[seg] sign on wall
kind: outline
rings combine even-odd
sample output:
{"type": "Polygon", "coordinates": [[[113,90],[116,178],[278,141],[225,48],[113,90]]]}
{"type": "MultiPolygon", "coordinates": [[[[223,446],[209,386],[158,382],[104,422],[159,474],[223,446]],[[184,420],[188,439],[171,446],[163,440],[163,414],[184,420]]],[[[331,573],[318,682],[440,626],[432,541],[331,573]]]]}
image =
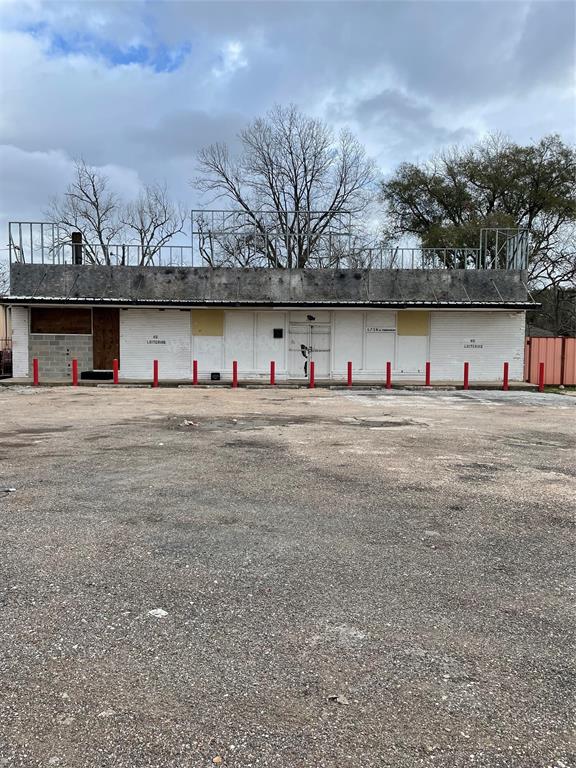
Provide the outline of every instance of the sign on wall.
{"type": "Polygon", "coordinates": [[[154,335],[145,342],[149,345],[152,344],[159,344],[163,345],[167,344],[166,339],[162,339],[157,336],[159,335],[154,335]]]}
{"type": "Polygon", "coordinates": [[[476,339],[472,338],[464,343],[464,348],[467,349],[483,349],[483,345],[482,343],[478,343],[476,339]]]}

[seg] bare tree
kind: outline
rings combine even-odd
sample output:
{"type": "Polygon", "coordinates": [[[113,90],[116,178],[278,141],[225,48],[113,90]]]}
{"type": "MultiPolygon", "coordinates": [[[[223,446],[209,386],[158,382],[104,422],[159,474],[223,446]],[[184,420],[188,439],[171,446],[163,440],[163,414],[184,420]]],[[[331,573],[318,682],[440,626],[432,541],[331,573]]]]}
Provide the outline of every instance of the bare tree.
{"type": "Polygon", "coordinates": [[[555,335],[576,335],[576,224],[570,226],[566,225],[558,230],[554,237],[547,242],[547,247],[540,250],[532,260],[529,271],[530,286],[534,292],[534,297],[541,305],[540,311],[528,316],[529,324],[542,326],[555,335]]]}
{"type": "Polygon", "coordinates": [[[127,231],[128,235],[132,234],[136,240],[139,247],[139,264],[151,264],[162,246],[166,245],[170,239],[183,230],[187,214],[181,205],[174,204],[169,201],[165,185],[155,184],[146,186],[137,200],[127,205],[122,209],[121,220],[127,231]]]}
{"type": "MultiPolygon", "coordinates": [[[[231,158],[227,145],[214,143],[199,152],[198,164],[201,175],[193,182],[199,190],[227,203],[243,213],[252,226],[253,238],[250,247],[258,246],[266,263],[288,267],[309,265],[321,250],[329,234],[335,230],[342,233],[349,228],[350,217],[360,214],[367,209],[375,179],[374,164],[367,158],[364,148],[348,131],[342,131],[336,139],[325,123],[305,116],[293,106],[286,108],[276,106],[263,118],[257,119],[239,134],[243,152],[238,159],[231,158]]],[[[236,257],[242,256],[242,240],[236,250],[236,257]]],[[[215,233],[211,233],[210,245],[214,246],[215,233]]]]}
{"type": "Polygon", "coordinates": [[[0,261],[0,296],[6,295],[9,291],[9,273],[8,264],[4,261],[0,261]]]}
{"type": "Polygon", "coordinates": [[[75,163],[74,177],[62,198],[52,200],[47,216],[58,225],[55,247],[59,247],[70,241],[73,232],[81,232],[83,241],[82,252],[86,262],[96,264],[125,263],[131,247],[136,246],[139,264],[151,264],[161,248],[176,234],[182,232],[186,216],[181,206],[170,203],[165,185],[155,184],[144,187],[137,200],[124,205],[111,189],[109,178],[103,173],[86,165],[84,159],[75,163]]]}
{"type": "Polygon", "coordinates": [[[53,198],[47,213],[50,220],[58,223],[64,236],[69,240],[73,231],[82,233],[84,244],[83,248],[84,258],[93,263],[110,263],[109,247],[122,231],[123,225],[119,218],[119,202],[117,196],[111,191],[108,176],[88,166],[83,159],[75,162],[74,179],[68,186],[62,199],[53,198]]]}
{"type": "Polygon", "coordinates": [[[536,252],[529,266],[529,278],[531,286],[536,290],[542,290],[548,287],[562,289],[569,288],[576,289],[576,222],[574,223],[566,223],[555,232],[553,236],[547,238],[546,247],[535,247],[536,252]]]}

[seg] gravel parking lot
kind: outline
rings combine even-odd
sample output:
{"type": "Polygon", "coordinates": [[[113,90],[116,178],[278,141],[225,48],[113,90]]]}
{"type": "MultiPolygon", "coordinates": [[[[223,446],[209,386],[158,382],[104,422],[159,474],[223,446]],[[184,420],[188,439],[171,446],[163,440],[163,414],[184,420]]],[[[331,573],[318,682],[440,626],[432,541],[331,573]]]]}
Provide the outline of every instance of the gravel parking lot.
{"type": "Polygon", "coordinates": [[[343,392],[320,390],[41,388],[0,388],[0,525],[2,530],[0,653],[0,766],[57,766],[61,768],[164,768],[196,766],[461,767],[565,768],[576,765],[573,731],[574,677],[574,510],[576,498],[576,398],[525,392],[343,392]]]}

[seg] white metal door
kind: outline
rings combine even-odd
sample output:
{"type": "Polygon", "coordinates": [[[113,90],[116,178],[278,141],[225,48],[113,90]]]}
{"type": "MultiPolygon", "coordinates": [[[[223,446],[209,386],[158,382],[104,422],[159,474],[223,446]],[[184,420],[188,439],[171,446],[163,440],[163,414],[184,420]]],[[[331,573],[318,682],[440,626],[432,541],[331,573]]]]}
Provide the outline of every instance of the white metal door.
{"type": "Polygon", "coordinates": [[[397,356],[396,367],[399,372],[404,373],[413,373],[422,374],[425,368],[425,363],[428,358],[428,336],[397,336],[397,356]]]}
{"type": "Polygon", "coordinates": [[[289,370],[292,377],[307,377],[309,373],[309,362],[313,360],[315,364],[315,378],[329,378],[330,372],[331,329],[329,324],[303,324],[291,323],[289,327],[289,370]]]}
{"type": "Polygon", "coordinates": [[[120,353],[122,377],[128,379],[151,379],[153,370],[153,360],[159,360],[159,379],[189,379],[191,369],[191,351],[190,312],[170,309],[163,310],[134,308],[120,311],[120,353]]]}
{"type": "Polygon", "coordinates": [[[315,362],[315,378],[330,378],[330,352],[331,330],[330,325],[313,325],[311,329],[311,353],[310,358],[315,362]]]}
{"type": "Polygon", "coordinates": [[[310,334],[310,327],[302,325],[290,324],[289,329],[289,376],[296,378],[305,378],[307,374],[311,343],[310,334]]]}

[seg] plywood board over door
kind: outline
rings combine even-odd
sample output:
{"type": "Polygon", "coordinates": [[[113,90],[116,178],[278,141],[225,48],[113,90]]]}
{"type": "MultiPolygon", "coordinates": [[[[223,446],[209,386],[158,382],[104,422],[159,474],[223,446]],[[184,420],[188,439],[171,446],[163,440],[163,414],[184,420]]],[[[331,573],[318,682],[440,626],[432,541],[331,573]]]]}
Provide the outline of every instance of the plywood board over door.
{"type": "Polygon", "coordinates": [[[119,360],[120,354],[120,345],[119,312],[118,308],[93,308],[93,364],[95,370],[112,370],[114,358],[119,360]]]}

